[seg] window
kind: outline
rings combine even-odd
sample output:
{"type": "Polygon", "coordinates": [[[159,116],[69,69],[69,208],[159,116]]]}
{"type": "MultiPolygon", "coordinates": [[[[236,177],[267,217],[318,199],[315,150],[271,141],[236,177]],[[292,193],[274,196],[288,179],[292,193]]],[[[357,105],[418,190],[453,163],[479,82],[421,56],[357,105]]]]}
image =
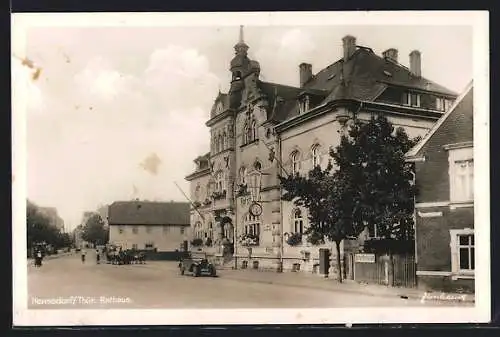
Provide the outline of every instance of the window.
{"type": "Polygon", "coordinates": [[[258,238],[260,238],[260,222],[261,224],[260,216],[253,216],[249,213],[245,218],[245,224],[244,228],[245,234],[249,235],[253,235],[257,237],[258,238]]]}
{"type": "Polygon", "coordinates": [[[223,188],[223,173],[224,172],[220,171],[215,175],[215,191],[220,192],[222,192],[223,188]]]}
{"type": "Polygon", "coordinates": [[[420,95],[416,93],[408,92],[404,94],[404,98],[403,103],[406,105],[417,107],[420,107],[420,95]]]}
{"type": "Polygon", "coordinates": [[[451,107],[453,103],[453,101],[449,100],[445,100],[444,105],[445,103],[445,111],[448,111],[451,107]]]}
{"type": "Polygon", "coordinates": [[[240,184],[245,185],[246,183],[246,181],[247,171],[245,167],[241,167],[243,168],[240,168],[240,184]]]}
{"type": "Polygon", "coordinates": [[[300,100],[299,107],[299,113],[302,113],[300,114],[307,112],[309,109],[310,101],[309,96],[305,96],[300,100]]]}
{"type": "Polygon", "coordinates": [[[452,278],[468,277],[473,276],[475,268],[475,241],[474,230],[467,227],[466,229],[450,230],[450,240],[452,272],[452,278]]]}
{"type": "Polygon", "coordinates": [[[197,238],[202,238],[203,236],[203,232],[202,223],[198,221],[198,222],[195,223],[194,228],[194,237],[197,238]]]}
{"type": "Polygon", "coordinates": [[[213,225],[211,221],[208,225],[208,237],[211,239],[213,239],[213,225]]]}
{"type": "Polygon", "coordinates": [[[134,250],[138,250],[138,245],[136,244],[132,244],[132,249],[134,250]]]}
{"type": "Polygon", "coordinates": [[[153,250],[154,248],[154,243],[152,242],[147,242],[149,243],[145,243],[145,249],[148,250],[153,250]]]}
{"type": "Polygon", "coordinates": [[[301,210],[298,210],[298,209],[294,211],[294,217],[293,221],[294,225],[294,233],[297,233],[302,235],[304,232],[304,226],[302,214],[301,210]]]}
{"type": "Polygon", "coordinates": [[[450,200],[453,202],[472,202],[474,198],[474,173],[473,150],[471,146],[467,148],[462,148],[449,150],[449,165],[450,187],[450,200]]]}
{"type": "Polygon", "coordinates": [[[446,101],[445,99],[441,97],[437,97],[436,100],[436,110],[443,111],[447,110],[446,109],[445,103],[446,101]]]}
{"type": "Polygon", "coordinates": [[[123,234],[124,232],[124,227],[123,226],[119,226],[118,230],[119,234],[123,234]]]}
{"type": "Polygon", "coordinates": [[[194,195],[195,201],[199,201],[200,198],[201,186],[198,184],[195,189],[195,191],[194,195]]]}
{"type": "Polygon", "coordinates": [[[374,226],[368,226],[369,239],[370,238],[378,238],[378,231],[377,224],[372,225],[374,226]]]}
{"type": "Polygon", "coordinates": [[[185,229],[182,227],[180,230],[180,234],[183,235],[185,234],[185,229]]]}
{"type": "Polygon", "coordinates": [[[300,154],[298,151],[294,151],[291,156],[292,168],[292,174],[294,174],[294,175],[298,173],[300,169],[300,164],[299,157],[300,159],[300,154]]]}
{"type": "Polygon", "coordinates": [[[218,139],[219,147],[219,152],[223,151],[224,150],[223,137],[222,135],[219,135],[218,139]]]}
{"type": "Polygon", "coordinates": [[[135,225],[132,229],[133,234],[138,234],[138,227],[136,226],[135,225]]]}
{"type": "Polygon", "coordinates": [[[228,147],[227,136],[226,132],[224,132],[222,138],[222,146],[223,150],[227,148],[228,147]]]}
{"type": "Polygon", "coordinates": [[[249,143],[253,141],[253,123],[251,123],[248,127],[246,131],[247,133],[247,143],[249,143]]]}
{"type": "Polygon", "coordinates": [[[313,168],[321,165],[321,160],[320,147],[319,145],[315,145],[312,149],[312,162],[313,168]]]}
{"type": "Polygon", "coordinates": [[[262,169],[262,165],[259,161],[255,161],[254,165],[254,169],[260,172],[262,169]]]}
{"type": "Polygon", "coordinates": [[[249,131],[249,127],[247,123],[245,123],[243,128],[242,141],[242,145],[249,143],[248,135],[249,131]]]}
{"type": "Polygon", "coordinates": [[[475,265],[474,261],[475,257],[474,246],[474,235],[458,235],[459,263],[459,271],[471,271],[475,269],[475,265]]]}
{"type": "Polygon", "coordinates": [[[258,137],[257,136],[257,128],[256,121],[254,120],[251,125],[251,141],[255,141],[258,137]]]}

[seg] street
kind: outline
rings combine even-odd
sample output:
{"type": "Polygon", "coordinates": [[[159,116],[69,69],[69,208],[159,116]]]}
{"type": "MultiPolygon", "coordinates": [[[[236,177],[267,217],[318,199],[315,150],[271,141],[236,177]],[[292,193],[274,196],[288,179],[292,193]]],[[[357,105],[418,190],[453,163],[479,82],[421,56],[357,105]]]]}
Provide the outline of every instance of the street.
{"type": "MultiPolygon", "coordinates": [[[[383,298],[360,294],[297,287],[275,284],[267,284],[224,278],[225,273],[236,272],[221,270],[218,278],[181,276],[178,271],[176,262],[152,262],[142,265],[124,265],[96,264],[95,253],[89,249],[85,265],[81,261],[79,255],[67,256],[45,261],[41,268],[36,268],[32,265],[28,265],[28,308],[35,309],[87,308],[92,309],[117,308],[129,309],[146,308],[183,309],[192,308],[307,308],[386,306],[423,306],[420,301],[397,298],[383,298]]],[[[426,302],[425,306],[443,304],[426,302]]]]}

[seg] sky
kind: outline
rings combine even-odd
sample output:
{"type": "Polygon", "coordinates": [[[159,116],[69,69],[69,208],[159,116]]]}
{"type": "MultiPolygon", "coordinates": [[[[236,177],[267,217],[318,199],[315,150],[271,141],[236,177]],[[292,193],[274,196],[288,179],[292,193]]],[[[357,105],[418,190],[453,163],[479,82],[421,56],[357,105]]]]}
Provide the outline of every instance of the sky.
{"type": "MultiPolygon", "coordinates": [[[[56,207],[70,230],[80,223],[84,211],[96,210],[99,206],[119,200],[139,199],[170,201],[187,201],[174,182],[188,194],[189,189],[184,177],[194,170],[193,158],[209,151],[209,130],[205,125],[218,90],[227,91],[230,78],[229,63],[234,54],[233,47],[238,40],[239,26],[174,27],[43,27],[30,29],[27,34],[26,55],[15,55],[12,61],[14,77],[28,86],[27,105],[27,197],[38,205],[56,207]],[[16,57],[30,59],[35,65],[31,68],[16,57]],[[35,80],[33,75],[38,66],[40,70],[35,80]]],[[[342,37],[348,34],[356,37],[358,45],[370,47],[379,55],[386,49],[395,48],[399,50],[399,62],[408,67],[409,53],[416,48],[422,53],[422,76],[460,93],[472,78],[472,28],[467,26],[244,26],[245,41],[249,46],[249,57],[260,62],[262,80],[298,86],[299,77],[298,66],[301,62],[312,63],[314,73],[339,59],[342,54],[342,37]]]]}

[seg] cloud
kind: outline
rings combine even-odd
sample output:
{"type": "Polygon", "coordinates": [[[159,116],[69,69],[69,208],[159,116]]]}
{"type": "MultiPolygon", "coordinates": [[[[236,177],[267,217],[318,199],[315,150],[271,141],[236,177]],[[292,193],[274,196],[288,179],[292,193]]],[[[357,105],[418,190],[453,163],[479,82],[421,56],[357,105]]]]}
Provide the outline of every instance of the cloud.
{"type": "Polygon", "coordinates": [[[77,225],[83,211],[94,209],[98,204],[133,198],[135,192],[138,197],[151,200],[162,199],[179,199],[183,197],[173,184],[175,180],[187,190],[187,184],[183,179],[193,168],[193,158],[209,149],[209,133],[205,125],[219,80],[210,70],[207,58],[194,49],[171,46],[151,53],[142,73],[134,74],[127,73],[102,56],[92,58],[81,68],[56,72],[54,63],[46,65],[50,68],[50,81],[42,88],[45,101],[43,113],[28,115],[28,196],[40,204],[56,206],[64,218],[73,226],[77,225]]]}
{"type": "Polygon", "coordinates": [[[277,35],[271,35],[266,38],[264,38],[255,55],[262,67],[263,80],[278,82],[285,84],[297,86],[299,79],[299,72],[298,67],[301,62],[311,62],[316,51],[316,46],[312,37],[301,29],[292,29],[277,35]]]}

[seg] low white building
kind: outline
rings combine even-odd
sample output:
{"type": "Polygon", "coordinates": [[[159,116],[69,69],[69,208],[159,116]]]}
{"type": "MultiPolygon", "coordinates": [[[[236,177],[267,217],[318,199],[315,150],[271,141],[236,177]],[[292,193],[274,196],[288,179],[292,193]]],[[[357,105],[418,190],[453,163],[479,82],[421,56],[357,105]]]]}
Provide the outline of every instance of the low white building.
{"type": "Polygon", "coordinates": [[[118,201],[111,204],[108,211],[108,219],[110,230],[110,244],[122,247],[124,249],[151,250],[159,252],[174,252],[180,249],[182,244],[188,240],[188,232],[190,224],[189,212],[190,204],[183,202],[162,202],[140,201],[118,201]]]}

